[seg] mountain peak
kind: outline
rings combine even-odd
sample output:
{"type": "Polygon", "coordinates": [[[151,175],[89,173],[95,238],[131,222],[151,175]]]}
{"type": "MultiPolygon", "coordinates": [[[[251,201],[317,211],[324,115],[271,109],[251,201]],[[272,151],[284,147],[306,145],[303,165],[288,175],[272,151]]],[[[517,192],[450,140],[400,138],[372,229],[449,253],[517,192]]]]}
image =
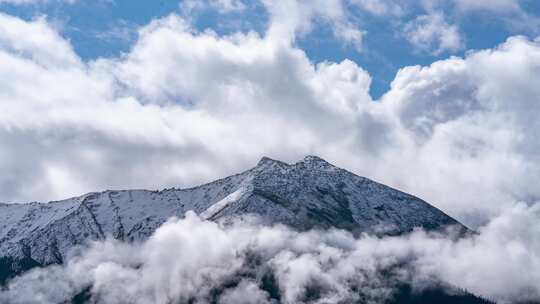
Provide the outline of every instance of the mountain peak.
{"type": "Polygon", "coordinates": [[[264,169],[275,168],[283,168],[295,166],[303,167],[309,169],[323,169],[334,168],[336,167],[320,157],[313,155],[307,155],[301,160],[297,162],[293,165],[277,160],[271,158],[266,156],[263,156],[256,165],[255,169],[259,169],[264,168],[264,169]]]}
{"type": "Polygon", "coordinates": [[[310,155],[295,164],[289,164],[266,157],[261,158],[256,167],[248,171],[193,188],[162,191],[131,190],[96,192],[70,199],[46,204],[28,204],[0,205],[0,265],[3,258],[17,259],[12,269],[20,269],[29,260],[41,265],[61,262],[72,247],[90,240],[102,239],[109,235],[119,240],[136,241],[145,239],[171,216],[182,217],[189,209],[209,220],[228,221],[248,215],[256,215],[263,224],[283,224],[299,230],[335,228],[348,230],[354,233],[396,234],[407,233],[418,227],[436,231],[450,224],[466,228],[452,218],[420,199],[333,166],[320,157],[310,155]]]}
{"type": "Polygon", "coordinates": [[[313,155],[308,155],[301,161],[296,164],[299,165],[304,165],[310,168],[319,168],[317,169],[326,168],[334,168],[336,167],[325,160],[317,156],[313,155]]]}
{"type": "Polygon", "coordinates": [[[328,162],[320,157],[319,157],[315,155],[308,155],[304,157],[303,162],[312,163],[324,163],[328,164],[328,162]]]}
{"type": "Polygon", "coordinates": [[[273,159],[269,157],[265,156],[263,156],[259,161],[256,166],[256,168],[266,167],[280,165],[278,166],[289,165],[281,161],[273,159]]]}
{"type": "Polygon", "coordinates": [[[269,157],[265,156],[263,156],[259,161],[257,165],[258,166],[263,165],[269,163],[271,163],[277,161],[269,157]]]}

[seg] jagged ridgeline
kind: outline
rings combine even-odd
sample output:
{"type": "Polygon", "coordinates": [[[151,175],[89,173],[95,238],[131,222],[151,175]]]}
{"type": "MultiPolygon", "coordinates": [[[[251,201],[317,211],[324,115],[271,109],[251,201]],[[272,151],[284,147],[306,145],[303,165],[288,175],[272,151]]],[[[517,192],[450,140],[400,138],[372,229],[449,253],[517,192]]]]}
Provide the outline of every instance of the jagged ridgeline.
{"type": "MultiPolygon", "coordinates": [[[[256,216],[262,224],[281,223],[298,230],[337,228],[347,230],[357,235],[364,232],[379,235],[401,235],[419,227],[429,230],[442,230],[451,225],[464,234],[468,231],[466,227],[433,206],[418,198],[336,167],[316,156],[308,156],[300,162],[289,164],[263,157],[255,167],[242,173],[189,189],[168,189],[161,191],[131,190],[99,192],[50,203],[0,204],[0,279],[3,284],[10,278],[34,267],[62,263],[71,249],[92,240],[98,240],[110,237],[129,242],[145,240],[163,223],[172,216],[181,217],[190,210],[209,220],[226,222],[245,215],[256,216]]],[[[462,303],[488,303],[465,292],[456,292],[451,295],[436,289],[422,294],[413,293],[404,285],[394,299],[400,303],[462,303]]],[[[84,292],[75,298],[79,300],[86,298],[84,292]]]]}

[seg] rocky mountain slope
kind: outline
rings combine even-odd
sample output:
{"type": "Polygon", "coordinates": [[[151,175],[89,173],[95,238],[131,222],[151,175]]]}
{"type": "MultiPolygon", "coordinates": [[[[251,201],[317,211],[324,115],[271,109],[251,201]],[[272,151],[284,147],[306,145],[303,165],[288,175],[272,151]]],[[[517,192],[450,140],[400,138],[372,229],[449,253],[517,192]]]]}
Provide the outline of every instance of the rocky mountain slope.
{"type": "Polygon", "coordinates": [[[466,230],[459,222],[420,199],[336,167],[315,156],[309,156],[293,165],[263,157],[256,167],[242,173],[189,189],[168,189],[160,191],[132,190],[98,192],[51,203],[0,204],[0,281],[29,267],[63,262],[70,249],[89,240],[103,239],[108,236],[127,241],[143,240],[171,216],[183,216],[189,209],[210,220],[228,221],[234,218],[249,214],[256,215],[263,224],[283,223],[300,230],[335,227],[349,230],[355,233],[398,234],[405,233],[417,227],[428,229],[441,229],[449,225],[454,225],[466,230]]]}

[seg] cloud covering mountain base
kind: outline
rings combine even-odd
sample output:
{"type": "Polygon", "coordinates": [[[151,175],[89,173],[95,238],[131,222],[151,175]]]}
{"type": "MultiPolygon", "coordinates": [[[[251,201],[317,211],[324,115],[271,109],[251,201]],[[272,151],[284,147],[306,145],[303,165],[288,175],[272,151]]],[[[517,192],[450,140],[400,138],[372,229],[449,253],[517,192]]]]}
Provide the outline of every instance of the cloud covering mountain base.
{"type": "Polygon", "coordinates": [[[341,303],[355,301],[366,303],[380,303],[392,297],[400,284],[408,284],[419,290],[443,284],[463,288],[475,294],[498,300],[502,303],[540,299],[540,243],[537,237],[540,233],[540,208],[518,204],[493,220],[476,234],[466,238],[452,239],[448,235],[428,233],[418,230],[408,235],[378,238],[366,235],[356,238],[342,230],[296,232],[284,226],[269,227],[258,225],[256,220],[244,221],[225,226],[202,219],[190,211],[184,219],[172,219],[163,225],[144,243],[130,244],[112,240],[92,243],[88,248],[76,250],[65,264],[35,269],[12,280],[0,294],[0,301],[11,303],[61,303],[86,290],[90,297],[100,303],[161,303],[180,302],[209,303],[272,303],[278,300],[282,303],[341,303]]]}

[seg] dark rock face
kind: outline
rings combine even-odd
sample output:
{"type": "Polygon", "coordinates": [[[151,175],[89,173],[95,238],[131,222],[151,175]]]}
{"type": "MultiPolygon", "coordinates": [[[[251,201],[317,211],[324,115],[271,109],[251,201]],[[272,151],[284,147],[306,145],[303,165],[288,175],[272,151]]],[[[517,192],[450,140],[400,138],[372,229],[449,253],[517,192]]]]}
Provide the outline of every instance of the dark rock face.
{"type": "Polygon", "coordinates": [[[440,287],[424,290],[420,292],[414,292],[408,285],[402,285],[392,299],[387,302],[387,304],[423,304],[427,303],[448,304],[494,304],[496,303],[488,300],[457,289],[449,290],[446,288],[440,287]]]}
{"type": "Polygon", "coordinates": [[[8,280],[20,274],[33,268],[41,266],[38,262],[30,258],[26,257],[20,259],[9,257],[0,257],[0,286],[5,284],[8,280]]]}

